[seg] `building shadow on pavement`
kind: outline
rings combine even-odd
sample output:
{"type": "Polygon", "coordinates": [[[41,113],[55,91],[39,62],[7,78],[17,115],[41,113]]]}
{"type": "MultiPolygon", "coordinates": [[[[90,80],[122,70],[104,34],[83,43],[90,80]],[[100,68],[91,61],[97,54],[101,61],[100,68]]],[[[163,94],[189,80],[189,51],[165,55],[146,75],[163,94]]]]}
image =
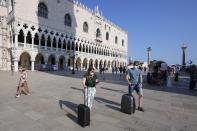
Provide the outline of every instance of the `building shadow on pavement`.
{"type": "Polygon", "coordinates": [[[77,109],[78,105],[72,102],[67,101],[59,100],[59,106],[61,110],[62,110],[67,114],[64,114],[74,122],[78,124],[77,111],[77,109]]]}

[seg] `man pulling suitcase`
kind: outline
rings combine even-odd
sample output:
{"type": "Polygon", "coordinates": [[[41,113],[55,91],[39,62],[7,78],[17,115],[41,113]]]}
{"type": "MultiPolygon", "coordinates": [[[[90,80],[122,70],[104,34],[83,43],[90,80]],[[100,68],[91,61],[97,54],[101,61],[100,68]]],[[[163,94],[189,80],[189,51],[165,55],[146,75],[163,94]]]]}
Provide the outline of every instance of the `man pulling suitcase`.
{"type": "Polygon", "coordinates": [[[140,70],[135,66],[137,66],[137,62],[130,61],[132,62],[128,63],[130,64],[128,67],[127,73],[127,77],[126,78],[128,82],[129,86],[128,87],[129,93],[132,97],[133,96],[133,92],[136,91],[137,95],[138,93],[139,99],[138,108],[136,108],[140,111],[144,112],[144,110],[142,106],[143,96],[142,86],[143,80],[141,70],[140,70]]]}

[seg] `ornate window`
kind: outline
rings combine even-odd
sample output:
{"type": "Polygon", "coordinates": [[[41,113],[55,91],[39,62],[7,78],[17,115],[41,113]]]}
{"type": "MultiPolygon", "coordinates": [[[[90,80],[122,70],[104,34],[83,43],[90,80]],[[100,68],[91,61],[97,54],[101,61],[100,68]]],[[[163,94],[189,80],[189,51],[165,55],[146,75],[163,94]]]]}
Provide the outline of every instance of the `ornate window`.
{"type": "Polygon", "coordinates": [[[96,37],[101,37],[101,32],[99,28],[96,30],[96,37]]]}
{"type": "Polygon", "coordinates": [[[47,6],[43,3],[39,3],[38,8],[38,16],[45,18],[48,18],[48,10],[47,6]]]}
{"type": "Polygon", "coordinates": [[[124,46],[124,40],[122,40],[122,46],[124,46]]]}
{"type": "Polygon", "coordinates": [[[115,40],[115,44],[119,43],[118,42],[118,37],[116,35],[115,40]]]}
{"type": "Polygon", "coordinates": [[[68,14],[66,14],[65,17],[65,25],[71,27],[72,19],[71,21],[71,16],[68,14]]]}
{"type": "Polygon", "coordinates": [[[84,22],[83,27],[83,32],[89,33],[88,32],[88,23],[86,22],[84,22]]]}
{"type": "Polygon", "coordinates": [[[109,40],[109,34],[110,33],[106,32],[106,40],[109,40]]]}

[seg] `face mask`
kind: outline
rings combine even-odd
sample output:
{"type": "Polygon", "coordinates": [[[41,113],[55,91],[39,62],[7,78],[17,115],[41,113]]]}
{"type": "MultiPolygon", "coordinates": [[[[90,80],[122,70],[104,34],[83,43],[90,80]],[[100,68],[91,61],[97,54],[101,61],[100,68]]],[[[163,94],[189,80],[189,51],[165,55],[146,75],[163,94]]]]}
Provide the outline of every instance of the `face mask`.
{"type": "Polygon", "coordinates": [[[91,71],[90,75],[94,75],[93,71],[92,73],[91,71]]]}

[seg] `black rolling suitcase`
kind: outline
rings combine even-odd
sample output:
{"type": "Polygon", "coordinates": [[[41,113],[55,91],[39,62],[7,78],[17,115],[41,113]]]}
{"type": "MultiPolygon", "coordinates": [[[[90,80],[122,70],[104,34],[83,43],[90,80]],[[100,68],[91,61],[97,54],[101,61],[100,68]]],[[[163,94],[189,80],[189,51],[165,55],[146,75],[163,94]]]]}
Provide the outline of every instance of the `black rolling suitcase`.
{"type": "Polygon", "coordinates": [[[124,94],[122,97],[121,104],[121,112],[123,112],[129,114],[134,114],[135,112],[136,107],[135,100],[135,99],[132,95],[128,94],[124,94]]]}
{"type": "MultiPolygon", "coordinates": [[[[89,107],[85,105],[85,93],[84,95],[84,104],[80,104],[78,107],[78,123],[83,127],[91,125],[90,124],[90,111],[89,107]]],[[[88,91],[87,89],[87,93],[88,95],[88,91]]],[[[88,103],[88,100],[87,101],[88,103]]]]}

